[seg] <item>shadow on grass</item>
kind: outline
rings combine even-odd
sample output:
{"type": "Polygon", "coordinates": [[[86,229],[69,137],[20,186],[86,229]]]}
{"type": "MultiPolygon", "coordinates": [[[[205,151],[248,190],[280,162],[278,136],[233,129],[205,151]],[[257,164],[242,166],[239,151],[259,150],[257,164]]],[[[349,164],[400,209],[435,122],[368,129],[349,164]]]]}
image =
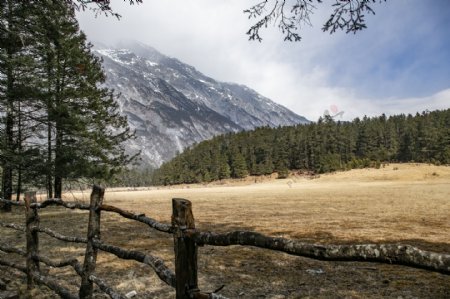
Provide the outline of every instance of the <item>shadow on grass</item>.
{"type": "MultiPolygon", "coordinates": [[[[323,262],[258,248],[238,246],[220,247],[204,246],[199,248],[198,266],[199,270],[199,285],[202,291],[213,291],[222,285],[226,287],[219,293],[231,298],[371,298],[387,297],[450,298],[450,276],[402,266],[356,262],[323,262]]],[[[173,240],[171,235],[155,231],[144,224],[122,218],[114,214],[104,213],[102,217],[102,238],[105,242],[131,250],[139,250],[162,258],[171,269],[173,269],[173,240]]],[[[108,253],[99,253],[96,273],[116,289],[123,293],[135,290],[139,293],[136,298],[174,298],[173,290],[160,281],[149,266],[132,261],[123,261],[108,253]]],[[[86,236],[87,213],[69,211],[62,208],[54,207],[40,214],[42,225],[68,235],[86,236]]],[[[55,259],[73,257],[83,260],[84,244],[68,244],[42,235],[40,246],[41,252],[55,259]]],[[[285,237],[291,237],[306,242],[328,244],[373,243],[370,239],[364,239],[342,242],[326,231],[318,231],[311,234],[299,234],[293,232],[282,232],[285,237]]],[[[195,223],[200,230],[223,232],[238,230],[256,231],[255,227],[238,224],[199,222],[195,223]]],[[[425,250],[450,253],[450,245],[445,243],[432,243],[417,239],[390,240],[389,243],[409,244],[425,250]]],[[[43,267],[50,274],[58,276],[59,280],[69,284],[80,281],[71,269],[50,269],[43,267]]],[[[10,220],[23,225],[23,211],[17,209],[2,221],[6,222],[10,220]]],[[[7,235],[2,227],[1,232],[11,243],[23,246],[24,240],[15,232],[7,235]]],[[[35,298],[48,298],[48,291],[42,295],[37,294],[35,298]]],[[[11,275],[9,271],[1,271],[0,276],[11,275]]],[[[23,283],[23,277],[17,275],[17,280],[23,283]]],[[[105,298],[98,292],[94,298],[105,298]]],[[[71,288],[76,291],[76,287],[71,288]]]]}
{"type": "MultiPolygon", "coordinates": [[[[334,298],[367,298],[392,297],[447,298],[450,294],[450,276],[418,269],[395,265],[359,262],[329,262],[294,256],[269,250],[251,247],[236,246],[222,247],[205,246],[199,248],[199,277],[207,289],[212,290],[216,287],[225,284],[223,294],[233,298],[301,298],[305,297],[334,298]]],[[[333,244],[377,243],[367,239],[342,242],[335,238],[331,233],[322,231],[307,235],[296,235],[295,232],[287,233],[283,230],[283,236],[295,235],[295,239],[310,243],[333,244]]],[[[417,239],[407,240],[390,240],[386,243],[406,244],[430,251],[449,253],[450,249],[449,243],[432,243],[417,239]]],[[[201,222],[197,224],[197,228],[201,230],[224,232],[239,230],[255,231],[255,227],[239,225],[201,222]]]]}

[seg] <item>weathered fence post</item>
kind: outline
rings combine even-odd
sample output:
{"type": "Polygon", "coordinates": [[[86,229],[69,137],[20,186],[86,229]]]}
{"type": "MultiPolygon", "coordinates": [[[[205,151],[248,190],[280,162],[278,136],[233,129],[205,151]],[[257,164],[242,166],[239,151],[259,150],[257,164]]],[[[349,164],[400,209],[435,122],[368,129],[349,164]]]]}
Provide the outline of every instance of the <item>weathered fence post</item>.
{"type": "Polygon", "coordinates": [[[38,231],[34,229],[39,227],[39,216],[36,208],[32,208],[31,205],[32,203],[36,203],[36,192],[26,192],[25,195],[26,226],[26,249],[27,254],[26,258],[27,280],[27,288],[32,289],[34,285],[33,272],[39,272],[39,261],[32,257],[38,256],[39,248],[39,244],[38,231]]]}
{"type": "Polygon", "coordinates": [[[100,208],[102,204],[104,196],[105,189],[99,186],[94,185],[93,188],[90,199],[90,208],[88,229],[87,236],[87,242],[85,256],[84,260],[81,284],[79,292],[79,299],[91,299],[93,292],[93,282],[88,278],[94,274],[96,265],[97,253],[97,249],[94,245],[94,239],[100,240],[100,215],[101,211],[100,208]]]}
{"type": "Polygon", "coordinates": [[[187,229],[195,229],[195,224],[192,209],[192,205],[189,200],[178,198],[174,198],[172,201],[173,210],[172,219],[172,225],[174,229],[174,240],[176,283],[176,299],[185,299],[190,298],[189,293],[198,292],[197,263],[197,246],[194,240],[183,234],[183,231],[187,229]]]}

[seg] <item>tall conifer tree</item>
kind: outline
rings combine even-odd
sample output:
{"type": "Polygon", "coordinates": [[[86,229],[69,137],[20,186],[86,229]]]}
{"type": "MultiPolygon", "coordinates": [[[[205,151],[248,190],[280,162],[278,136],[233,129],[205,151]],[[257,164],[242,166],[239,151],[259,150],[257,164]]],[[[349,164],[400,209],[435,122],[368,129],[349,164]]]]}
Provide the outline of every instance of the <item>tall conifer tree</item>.
{"type": "Polygon", "coordinates": [[[112,92],[99,86],[106,79],[102,70],[100,59],[92,54],[91,45],[87,42],[84,34],[80,32],[73,8],[63,1],[47,0],[47,9],[52,10],[47,18],[42,18],[48,33],[42,55],[46,59],[49,88],[49,93],[46,100],[48,121],[47,133],[48,149],[47,157],[53,177],[54,197],[61,197],[63,179],[76,179],[82,177],[95,178],[99,179],[106,178],[128,161],[128,157],[125,153],[122,143],[132,136],[125,118],[119,114],[119,108],[112,92]]]}
{"type": "Polygon", "coordinates": [[[123,142],[133,136],[128,127],[126,118],[119,114],[119,108],[112,91],[101,87],[105,79],[100,59],[93,55],[84,35],[79,29],[73,7],[65,1],[50,0],[32,1],[15,1],[10,0],[0,2],[0,43],[5,46],[0,49],[0,137],[0,164],[2,171],[2,197],[8,199],[12,197],[13,185],[17,185],[17,193],[21,192],[22,172],[30,174],[39,167],[41,173],[24,182],[31,186],[40,186],[40,178],[44,177],[49,196],[61,197],[63,181],[82,178],[99,179],[108,178],[133,158],[124,153],[123,142]]]}

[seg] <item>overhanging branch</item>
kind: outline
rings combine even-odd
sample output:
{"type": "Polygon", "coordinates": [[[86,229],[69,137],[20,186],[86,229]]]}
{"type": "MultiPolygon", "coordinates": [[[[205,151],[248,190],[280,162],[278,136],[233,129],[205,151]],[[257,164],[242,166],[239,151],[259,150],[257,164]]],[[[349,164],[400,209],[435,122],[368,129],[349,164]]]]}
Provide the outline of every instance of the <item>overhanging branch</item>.
{"type": "MultiPolygon", "coordinates": [[[[257,22],[245,33],[249,36],[249,40],[263,41],[259,31],[271,24],[278,27],[284,36],[284,41],[300,41],[301,37],[298,32],[301,30],[302,25],[307,25],[311,26],[310,18],[316,8],[316,5],[324,5],[330,3],[319,0],[266,0],[257,3],[243,12],[247,14],[249,19],[257,19],[257,22]]],[[[336,0],[332,6],[334,8],[333,12],[322,28],[323,31],[329,31],[333,33],[339,29],[349,33],[355,33],[366,28],[366,22],[364,13],[375,14],[371,6],[378,2],[384,2],[387,0],[336,0]]]]}

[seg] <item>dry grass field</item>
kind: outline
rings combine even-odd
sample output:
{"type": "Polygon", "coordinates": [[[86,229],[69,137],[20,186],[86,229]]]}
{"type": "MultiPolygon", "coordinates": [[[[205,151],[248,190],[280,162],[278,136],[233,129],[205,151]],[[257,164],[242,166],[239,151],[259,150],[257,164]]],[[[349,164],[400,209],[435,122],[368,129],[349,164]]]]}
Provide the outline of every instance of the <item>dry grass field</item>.
{"type": "MultiPolygon", "coordinates": [[[[315,243],[330,244],[379,242],[409,244],[431,251],[450,253],[450,167],[413,164],[391,164],[379,169],[365,169],[322,175],[316,178],[294,175],[287,179],[256,178],[203,185],[178,186],[159,188],[154,187],[137,190],[113,189],[106,192],[105,203],[143,214],[169,224],[171,215],[171,198],[182,197],[192,201],[197,228],[212,231],[251,230],[274,236],[281,236],[315,243]]],[[[450,298],[450,276],[401,266],[346,262],[323,262],[260,249],[245,247],[218,247],[204,246],[199,249],[199,272],[200,288],[205,291],[212,291],[224,284],[224,289],[219,293],[232,298],[450,298]]],[[[97,266],[98,274],[122,292],[137,291],[137,298],[174,298],[174,292],[160,281],[148,266],[129,261],[123,261],[107,253],[100,253],[97,266]]],[[[125,248],[138,250],[162,257],[173,268],[173,244],[169,235],[153,231],[144,225],[123,219],[113,214],[102,213],[102,240],[125,248]]],[[[41,224],[65,234],[84,235],[87,224],[87,214],[54,207],[41,212],[41,224]]],[[[41,234],[41,251],[54,258],[77,256],[81,262],[84,252],[83,247],[54,240],[41,234]]],[[[24,276],[0,266],[0,277],[11,281],[9,287],[23,288],[24,276]]],[[[0,227],[1,241],[23,246],[25,240],[23,234],[0,227]]],[[[71,269],[48,269],[50,273],[59,276],[64,283],[79,281],[71,269]]],[[[1,221],[23,223],[23,210],[15,208],[13,214],[0,214],[1,221]]],[[[67,200],[87,201],[88,192],[65,194],[67,200]]],[[[32,297],[51,298],[51,293],[45,290],[33,290],[32,297]]]]}

